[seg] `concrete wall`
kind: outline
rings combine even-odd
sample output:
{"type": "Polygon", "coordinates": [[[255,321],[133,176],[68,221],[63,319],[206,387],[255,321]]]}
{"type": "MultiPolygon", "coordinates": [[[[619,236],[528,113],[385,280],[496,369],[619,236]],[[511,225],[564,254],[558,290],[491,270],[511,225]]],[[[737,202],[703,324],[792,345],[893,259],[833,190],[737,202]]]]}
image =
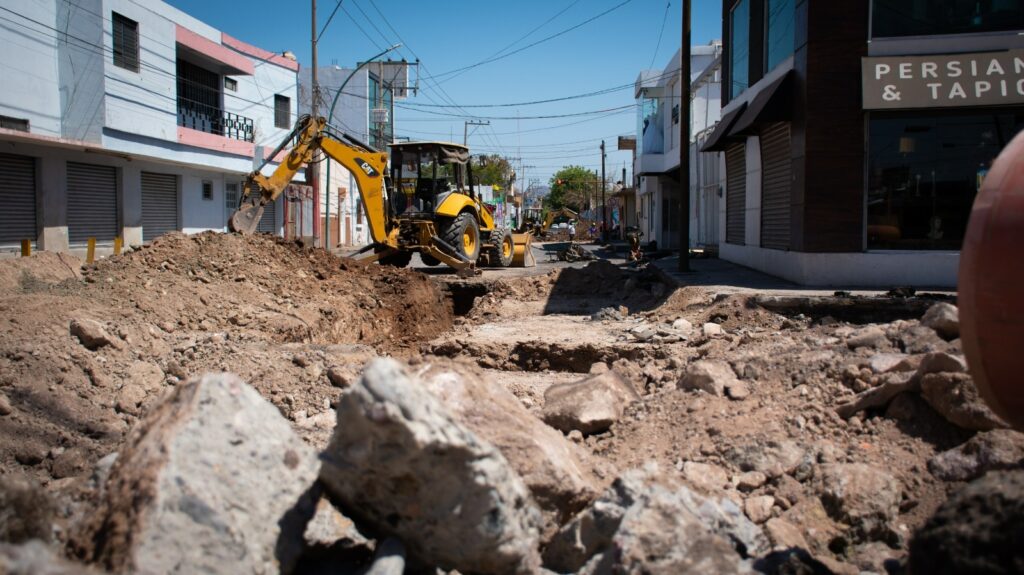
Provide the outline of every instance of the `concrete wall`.
{"type": "Polygon", "coordinates": [[[0,22],[0,35],[3,39],[3,45],[0,51],[0,68],[3,72],[3,87],[0,91],[0,115],[21,119],[28,119],[31,133],[53,136],[61,136],[60,116],[61,106],[59,85],[56,5],[54,0],[0,0],[0,6],[15,13],[4,12],[4,18],[0,22]],[[34,20],[42,24],[31,23],[27,19],[34,20]]]}
{"type": "Polygon", "coordinates": [[[62,38],[59,44],[58,62],[60,83],[59,89],[62,120],[61,136],[68,139],[100,143],[102,136],[102,127],[105,121],[104,65],[105,52],[95,47],[105,45],[101,0],[57,0],[57,28],[68,31],[68,35],[62,38]]]}
{"type": "Polygon", "coordinates": [[[721,243],[720,248],[720,258],[736,263],[807,286],[860,287],[885,288],[897,286],[912,286],[926,288],[956,288],[959,263],[959,252],[903,251],[889,251],[854,253],[812,253],[784,251],[721,243]]]}

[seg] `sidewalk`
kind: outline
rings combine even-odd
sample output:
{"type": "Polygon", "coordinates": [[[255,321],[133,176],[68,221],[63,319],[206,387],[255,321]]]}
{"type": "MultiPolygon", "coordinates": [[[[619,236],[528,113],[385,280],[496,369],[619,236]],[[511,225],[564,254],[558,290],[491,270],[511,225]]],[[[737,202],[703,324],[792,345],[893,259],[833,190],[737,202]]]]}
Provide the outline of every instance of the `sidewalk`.
{"type": "MultiPolygon", "coordinates": [[[[888,290],[841,287],[802,286],[784,279],[773,276],[723,260],[715,258],[691,258],[690,263],[691,272],[678,272],[678,256],[654,260],[651,265],[655,266],[680,286],[697,286],[706,287],[718,293],[759,293],[776,296],[831,296],[837,291],[846,291],[856,295],[869,296],[884,295],[888,290]]],[[[923,290],[935,293],[956,293],[945,290],[923,290]]]]}

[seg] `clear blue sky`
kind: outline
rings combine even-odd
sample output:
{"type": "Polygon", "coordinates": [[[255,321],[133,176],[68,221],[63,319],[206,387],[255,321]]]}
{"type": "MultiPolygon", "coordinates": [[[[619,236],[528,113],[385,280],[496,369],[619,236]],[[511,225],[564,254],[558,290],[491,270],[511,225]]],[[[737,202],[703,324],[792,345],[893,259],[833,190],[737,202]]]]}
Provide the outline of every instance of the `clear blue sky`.
{"type": "MultiPolygon", "coordinates": [[[[320,65],[337,64],[350,67],[401,40],[405,44],[393,58],[420,59],[420,94],[400,103],[395,115],[396,135],[419,139],[462,140],[464,118],[550,116],[608,110],[635,104],[632,85],[641,69],[662,69],[681,44],[681,0],[570,0],[499,2],[460,0],[429,2],[409,0],[345,0],[322,36],[319,51],[320,65]],[[542,104],[491,108],[434,108],[425,105],[509,104],[565,97],[628,85],[624,88],[595,96],[542,104]],[[578,25],[573,30],[513,54],[452,75],[447,73],[527,46],[578,25]]],[[[572,164],[600,170],[599,141],[606,138],[609,151],[607,166],[609,181],[620,180],[623,165],[631,161],[629,152],[615,152],[616,136],[636,133],[636,109],[627,108],[620,111],[563,118],[492,120],[489,127],[479,128],[468,138],[471,150],[523,158],[525,177],[545,183],[561,166],[572,164]]],[[[272,51],[292,50],[304,67],[310,65],[310,1],[249,0],[245,3],[204,0],[168,0],[172,5],[240,39],[272,51]]],[[[693,1],[693,44],[703,44],[721,35],[721,0],[693,1]]],[[[320,28],[337,4],[336,0],[317,0],[320,28]]]]}

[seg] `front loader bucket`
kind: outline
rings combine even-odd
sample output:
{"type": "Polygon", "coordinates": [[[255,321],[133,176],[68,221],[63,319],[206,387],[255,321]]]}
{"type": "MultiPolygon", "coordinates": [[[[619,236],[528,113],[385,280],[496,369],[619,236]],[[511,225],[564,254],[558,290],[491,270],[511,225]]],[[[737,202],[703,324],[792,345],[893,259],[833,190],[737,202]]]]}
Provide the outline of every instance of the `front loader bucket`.
{"type": "Polygon", "coordinates": [[[228,224],[230,230],[244,235],[255,233],[264,212],[264,207],[258,203],[254,204],[246,202],[230,217],[228,224]]]}
{"type": "Polygon", "coordinates": [[[531,245],[533,238],[532,233],[514,233],[512,236],[514,244],[514,253],[512,263],[512,267],[536,267],[536,261],[532,251],[531,245]]]}

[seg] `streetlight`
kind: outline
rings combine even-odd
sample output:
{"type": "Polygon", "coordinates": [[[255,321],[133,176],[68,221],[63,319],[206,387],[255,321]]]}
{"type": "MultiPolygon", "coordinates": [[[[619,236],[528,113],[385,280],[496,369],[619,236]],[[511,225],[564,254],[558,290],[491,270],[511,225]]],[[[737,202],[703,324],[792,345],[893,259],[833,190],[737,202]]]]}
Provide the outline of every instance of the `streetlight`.
{"type": "MultiPolygon", "coordinates": [[[[378,58],[401,47],[402,43],[397,43],[358,65],[349,75],[338,89],[330,107],[327,118],[327,124],[330,125],[332,120],[334,111],[340,97],[346,85],[354,76],[361,69],[378,58]]],[[[330,251],[330,203],[331,192],[329,188],[331,184],[331,162],[329,158],[327,162],[326,185],[326,219],[327,223],[325,231],[325,248],[330,251]]]]}

